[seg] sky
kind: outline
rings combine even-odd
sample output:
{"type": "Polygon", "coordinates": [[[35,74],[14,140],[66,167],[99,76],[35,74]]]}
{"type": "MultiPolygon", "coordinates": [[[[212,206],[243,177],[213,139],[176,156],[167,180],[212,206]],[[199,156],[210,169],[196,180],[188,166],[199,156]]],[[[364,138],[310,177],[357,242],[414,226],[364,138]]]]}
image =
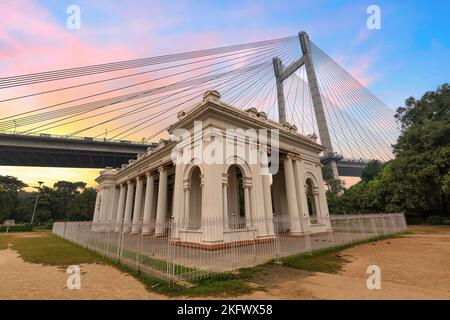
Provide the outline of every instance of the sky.
{"type": "MultiPolygon", "coordinates": [[[[420,97],[423,93],[449,81],[450,67],[450,35],[448,23],[450,1],[325,1],[321,0],[309,1],[80,1],[7,1],[0,1],[0,77],[144,57],[255,41],[294,35],[303,30],[307,31],[311,39],[324,51],[364,84],[377,96],[394,110],[409,96],[420,97]],[[81,29],[70,30],[65,26],[69,15],[66,11],[70,5],[78,5],[81,13],[81,29]],[[366,22],[369,16],[366,11],[369,5],[374,4],[380,8],[381,29],[368,29],[366,22]]],[[[0,167],[0,175],[14,175],[33,186],[39,179],[50,185],[60,179],[72,181],[82,180],[94,187],[99,170],[48,168],[0,167]]],[[[28,110],[38,103],[44,103],[38,97],[23,103],[0,103],[0,117],[28,110]]],[[[0,99],[25,93],[22,88],[0,90],[0,99]]],[[[52,102],[67,98],[64,93],[51,96],[52,102]]],[[[76,126],[60,130],[73,130],[76,126]]]]}

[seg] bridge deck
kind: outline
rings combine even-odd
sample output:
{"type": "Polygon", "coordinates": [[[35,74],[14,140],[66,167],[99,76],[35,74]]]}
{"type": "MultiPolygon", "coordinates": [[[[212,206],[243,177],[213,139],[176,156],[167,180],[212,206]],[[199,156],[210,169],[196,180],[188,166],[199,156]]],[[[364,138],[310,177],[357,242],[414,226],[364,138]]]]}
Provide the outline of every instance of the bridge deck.
{"type": "MultiPolygon", "coordinates": [[[[88,138],[67,138],[55,136],[33,136],[14,134],[0,134],[0,165],[7,166],[26,166],[49,167],[92,168],[119,167],[124,163],[127,163],[129,159],[135,159],[139,153],[144,152],[148,147],[152,148],[156,146],[155,144],[143,144],[127,141],[111,141],[88,138]]],[[[339,175],[344,176],[360,177],[364,166],[366,165],[366,161],[354,161],[345,159],[337,162],[339,175]]]]}

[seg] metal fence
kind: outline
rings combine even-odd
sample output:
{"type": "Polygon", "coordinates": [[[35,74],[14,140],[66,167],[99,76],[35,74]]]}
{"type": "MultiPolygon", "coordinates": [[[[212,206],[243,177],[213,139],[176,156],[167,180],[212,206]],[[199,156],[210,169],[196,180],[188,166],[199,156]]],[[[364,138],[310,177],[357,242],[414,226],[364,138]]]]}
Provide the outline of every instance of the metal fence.
{"type": "Polygon", "coordinates": [[[281,217],[270,219],[249,220],[235,219],[225,222],[221,219],[203,219],[196,228],[172,221],[146,224],[106,224],[86,222],[56,222],[53,226],[53,233],[72,242],[95,251],[104,256],[109,257],[133,268],[169,282],[185,283],[220,272],[230,271],[262,264],[271,260],[277,260],[284,257],[376,238],[380,236],[403,232],[408,228],[403,213],[390,214],[330,215],[331,229],[326,232],[294,235],[290,230],[291,220],[281,217]],[[266,236],[260,234],[260,230],[269,230],[266,236]]]}

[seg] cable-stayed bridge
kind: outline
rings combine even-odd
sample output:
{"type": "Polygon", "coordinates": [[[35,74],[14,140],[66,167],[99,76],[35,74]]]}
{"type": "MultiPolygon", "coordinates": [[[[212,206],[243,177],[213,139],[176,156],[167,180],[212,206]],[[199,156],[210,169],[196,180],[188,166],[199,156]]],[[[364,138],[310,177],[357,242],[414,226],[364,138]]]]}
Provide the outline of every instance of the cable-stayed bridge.
{"type": "Polygon", "coordinates": [[[274,120],[295,125],[302,134],[315,134],[326,148],[322,162],[331,165],[340,176],[359,176],[362,168],[368,159],[388,160],[392,157],[391,144],[395,142],[398,132],[392,110],[316,45],[303,32],[295,36],[216,48],[42,72],[0,78],[0,165],[15,165],[102,168],[106,166],[118,166],[167,136],[166,128],[175,121],[178,111],[191,109],[201,99],[204,92],[213,89],[220,91],[223,101],[242,109],[255,108],[274,120]]]}

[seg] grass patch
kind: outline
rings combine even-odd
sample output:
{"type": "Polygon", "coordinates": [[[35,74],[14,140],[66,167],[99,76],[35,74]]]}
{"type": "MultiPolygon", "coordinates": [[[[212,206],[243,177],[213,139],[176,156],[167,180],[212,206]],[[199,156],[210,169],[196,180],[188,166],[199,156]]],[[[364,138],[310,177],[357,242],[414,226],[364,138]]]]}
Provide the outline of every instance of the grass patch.
{"type": "MultiPolygon", "coordinates": [[[[40,264],[57,266],[64,268],[69,265],[94,263],[107,264],[116,268],[121,271],[129,274],[142,283],[150,291],[170,296],[178,296],[195,297],[204,296],[227,297],[248,294],[256,290],[265,290],[263,286],[256,287],[249,282],[254,278],[272,272],[275,265],[273,261],[256,267],[240,269],[237,273],[217,273],[209,277],[191,281],[194,287],[187,287],[177,284],[170,285],[166,282],[147,274],[139,272],[127,265],[123,264],[85,248],[58,237],[48,232],[35,232],[36,237],[30,232],[27,237],[22,234],[0,235],[0,249],[6,249],[9,243],[13,244],[12,249],[16,250],[24,261],[40,264]]],[[[281,259],[283,266],[291,268],[331,273],[336,273],[341,269],[345,259],[337,254],[342,250],[363,243],[393,238],[402,237],[402,233],[399,235],[381,236],[375,239],[345,245],[333,248],[322,249],[311,253],[286,257],[281,259]]],[[[150,257],[141,257],[146,263],[158,266],[166,262],[150,257]]]]}
{"type": "MultiPolygon", "coordinates": [[[[218,273],[207,278],[203,278],[192,282],[194,286],[189,288],[181,285],[176,285],[169,286],[164,283],[154,286],[155,279],[144,280],[145,285],[150,285],[150,289],[159,293],[171,296],[185,296],[189,297],[208,296],[224,297],[235,296],[250,293],[256,289],[249,286],[249,284],[238,276],[230,273],[218,273]]],[[[140,277],[148,277],[145,275],[141,274],[140,277]]]]}
{"type": "MultiPolygon", "coordinates": [[[[144,273],[140,273],[131,267],[87,249],[56,236],[48,232],[36,232],[34,237],[24,237],[19,234],[9,235],[0,235],[0,250],[8,248],[8,244],[12,243],[12,249],[17,251],[23,260],[27,262],[48,265],[57,266],[63,268],[73,264],[82,264],[95,263],[106,264],[114,267],[121,271],[129,274],[145,285],[148,290],[154,292],[171,296],[187,296],[191,297],[200,296],[218,296],[222,297],[233,296],[250,293],[254,290],[245,280],[236,275],[229,273],[218,273],[210,277],[192,281],[193,287],[187,287],[176,284],[169,285],[168,283],[144,273]]],[[[156,263],[162,263],[159,259],[156,263]]]]}
{"type": "Polygon", "coordinates": [[[24,237],[14,235],[0,236],[0,248],[5,243],[12,243],[12,249],[17,251],[23,260],[27,262],[62,267],[60,268],[65,268],[70,265],[75,264],[100,263],[106,263],[105,259],[93,252],[85,249],[79,246],[74,245],[69,242],[50,233],[49,232],[36,234],[36,236],[24,237]]]}
{"type": "Polygon", "coordinates": [[[5,226],[1,225],[0,228],[0,232],[6,232],[8,229],[8,233],[11,232],[23,232],[32,231],[33,227],[33,225],[29,224],[19,224],[15,225],[5,226]]]}
{"type": "Polygon", "coordinates": [[[284,266],[291,268],[320,272],[331,273],[336,273],[342,269],[342,266],[345,261],[346,260],[336,254],[342,249],[325,249],[317,251],[310,254],[303,254],[282,258],[281,260],[284,266]]]}

